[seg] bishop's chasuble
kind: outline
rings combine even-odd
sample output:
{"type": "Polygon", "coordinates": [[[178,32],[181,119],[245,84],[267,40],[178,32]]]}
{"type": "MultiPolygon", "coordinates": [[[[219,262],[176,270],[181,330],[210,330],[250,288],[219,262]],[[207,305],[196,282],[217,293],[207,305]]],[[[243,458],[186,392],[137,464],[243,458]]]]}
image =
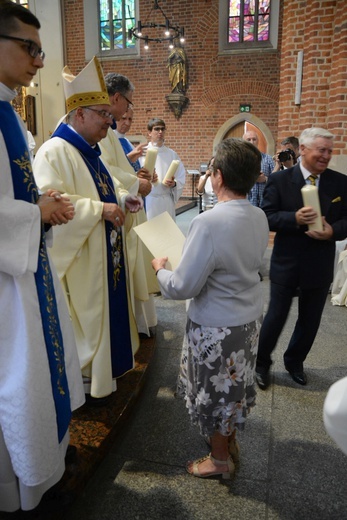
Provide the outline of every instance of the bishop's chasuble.
{"type": "Polygon", "coordinates": [[[73,323],[79,357],[83,375],[90,380],[90,394],[94,397],[99,398],[109,395],[116,387],[116,378],[124,374],[134,366],[133,355],[139,347],[139,340],[127,285],[127,264],[121,228],[113,226],[102,218],[103,202],[115,202],[124,207],[124,198],[128,194],[109,173],[99,158],[100,154],[98,144],[94,149],[69,126],[63,123],[57,129],[51,139],[44,143],[37,152],[34,164],[35,178],[41,190],[51,187],[68,196],[75,206],[75,217],[69,226],[57,226],[54,230],[54,244],[52,250],[52,256],[65,292],[73,323]]]}

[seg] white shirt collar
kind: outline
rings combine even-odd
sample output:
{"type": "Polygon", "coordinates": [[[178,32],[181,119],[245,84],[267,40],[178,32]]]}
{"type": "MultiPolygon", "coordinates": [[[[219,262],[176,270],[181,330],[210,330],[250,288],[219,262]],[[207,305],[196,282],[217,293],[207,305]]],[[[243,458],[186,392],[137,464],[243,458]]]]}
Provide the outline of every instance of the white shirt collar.
{"type": "Polygon", "coordinates": [[[11,89],[4,84],[0,82],[0,98],[1,100],[10,102],[11,101],[17,96],[17,92],[11,89]]]}
{"type": "Polygon", "coordinates": [[[125,136],[126,135],[121,133],[116,129],[113,130],[115,134],[118,138],[124,138],[125,136]]]}
{"type": "MultiPolygon", "coordinates": [[[[310,171],[306,168],[303,165],[301,161],[299,165],[301,170],[301,171],[305,181],[307,181],[308,177],[312,175],[313,175],[310,171]]],[[[318,178],[319,180],[320,175],[314,175],[314,176],[318,178]]]]}

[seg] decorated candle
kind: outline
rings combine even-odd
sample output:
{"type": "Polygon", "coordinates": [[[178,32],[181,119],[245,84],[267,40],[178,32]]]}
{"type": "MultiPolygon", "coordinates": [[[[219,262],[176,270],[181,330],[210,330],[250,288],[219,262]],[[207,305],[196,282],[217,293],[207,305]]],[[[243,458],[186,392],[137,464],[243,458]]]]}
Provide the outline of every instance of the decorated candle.
{"type": "Polygon", "coordinates": [[[148,149],[147,150],[144,164],[144,168],[148,169],[149,173],[150,173],[152,178],[153,178],[153,174],[157,156],[158,152],[158,148],[153,147],[148,149]]]}
{"type": "Polygon", "coordinates": [[[323,231],[323,226],[322,222],[320,205],[318,193],[318,188],[313,185],[305,185],[301,190],[304,203],[305,206],[309,206],[313,208],[316,212],[318,216],[315,222],[309,225],[309,230],[319,231],[323,231]]]}
{"type": "Polygon", "coordinates": [[[178,167],[180,161],[178,160],[173,160],[162,182],[164,185],[166,180],[172,180],[174,177],[178,167]]]}

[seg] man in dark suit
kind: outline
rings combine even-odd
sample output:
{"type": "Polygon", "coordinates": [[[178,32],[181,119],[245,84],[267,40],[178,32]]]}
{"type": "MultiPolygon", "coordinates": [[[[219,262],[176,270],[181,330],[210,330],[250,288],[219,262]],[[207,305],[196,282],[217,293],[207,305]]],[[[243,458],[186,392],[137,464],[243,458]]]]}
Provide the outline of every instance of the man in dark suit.
{"type": "Polygon", "coordinates": [[[270,230],[276,232],[270,270],[271,287],[269,308],[264,320],[260,334],[256,371],[256,378],[259,387],[264,390],[270,385],[271,354],[286,322],[293,298],[299,292],[298,318],[287,349],[284,354],[284,366],[296,383],[306,385],[307,379],[303,365],[316,336],[329,289],[333,276],[335,249],[335,240],[341,240],[347,237],[347,176],[328,168],[333,148],[333,135],[321,128],[310,128],[303,131],[300,137],[301,162],[293,167],[270,176],[265,189],[262,207],[267,216],[270,230]],[[318,216],[312,207],[303,205],[301,189],[306,184],[315,184],[318,188],[322,217],[323,231],[308,230],[308,225],[314,223],[318,216]]]}

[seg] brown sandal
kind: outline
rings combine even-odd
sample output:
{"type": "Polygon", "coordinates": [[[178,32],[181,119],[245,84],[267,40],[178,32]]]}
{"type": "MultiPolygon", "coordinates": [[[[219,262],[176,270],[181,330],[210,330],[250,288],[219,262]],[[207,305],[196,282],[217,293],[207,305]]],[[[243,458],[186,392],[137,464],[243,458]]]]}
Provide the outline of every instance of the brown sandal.
{"type": "Polygon", "coordinates": [[[193,462],[188,462],[186,469],[188,473],[194,476],[201,478],[206,478],[221,475],[223,479],[230,479],[233,477],[235,469],[234,463],[230,457],[225,461],[220,461],[216,459],[210,454],[193,462]],[[210,459],[213,464],[217,466],[223,466],[228,465],[228,471],[216,471],[212,472],[202,475],[199,470],[198,465],[208,459],[210,459]],[[188,470],[188,465],[192,463],[192,470],[188,470]]]}

